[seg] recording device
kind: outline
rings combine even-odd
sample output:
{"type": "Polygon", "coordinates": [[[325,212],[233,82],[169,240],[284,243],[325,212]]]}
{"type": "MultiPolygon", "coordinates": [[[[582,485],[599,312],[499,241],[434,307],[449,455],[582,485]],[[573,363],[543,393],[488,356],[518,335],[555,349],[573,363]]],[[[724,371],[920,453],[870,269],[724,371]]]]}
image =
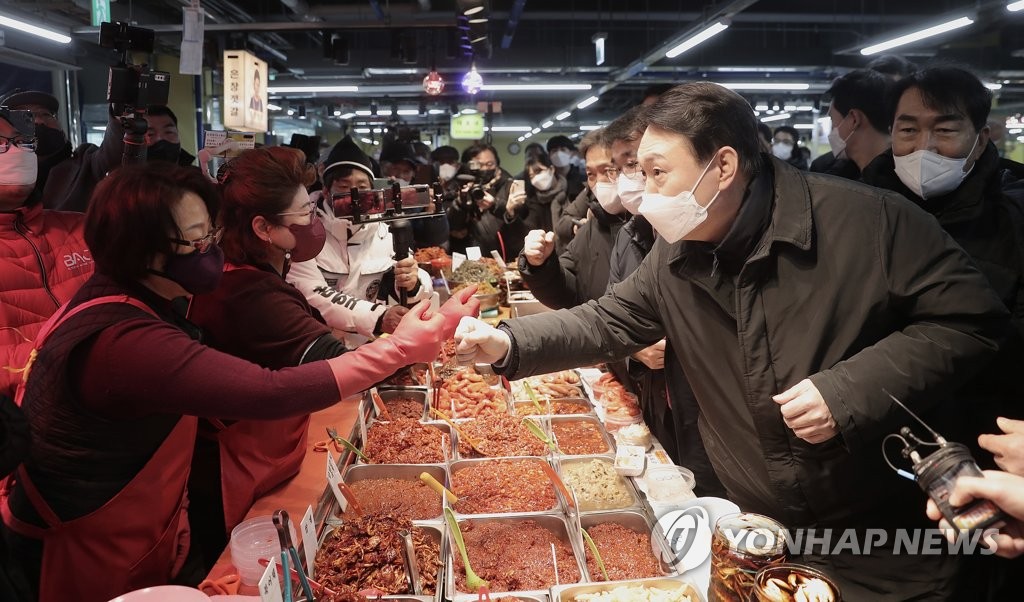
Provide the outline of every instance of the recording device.
{"type": "Polygon", "coordinates": [[[415,185],[402,187],[397,182],[388,186],[367,190],[352,189],[348,192],[331,194],[331,209],[337,218],[348,219],[357,224],[419,219],[431,217],[443,214],[442,202],[443,194],[438,183],[433,186],[415,185]],[[431,202],[435,206],[430,210],[431,202]]]}
{"type": "Polygon", "coordinates": [[[487,173],[480,169],[480,164],[475,160],[470,160],[467,165],[468,171],[456,175],[454,179],[458,184],[459,188],[457,196],[453,200],[467,215],[468,219],[479,219],[483,212],[479,206],[480,202],[484,200],[487,193],[493,194],[491,184],[498,172],[494,171],[487,173]],[[473,184],[467,188],[466,184],[473,184]]]}
{"type": "Polygon", "coordinates": [[[131,62],[130,51],[153,53],[155,34],[153,30],[137,27],[121,22],[103,22],[101,26],[99,43],[101,47],[114,49],[120,53],[119,62],[108,69],[107,100],[115,114],[119,116],[124,130],[124,150],[122,158],[122,165],[146,162],[146,147],[144,138],[148,125],[144,116],[147,106],[165,106],[169,97],[170,73],[150,69],[147,65],[136,65],[131,62]]]}
{"type": "MultiPolygon", "coordinates": [[[[913,462],[913,476],[897,468],[897,473],[917,481],[921,488],[937,506],[948,523],[959,531],[972,531],[993,528],[997,529],[1006,524],[1006,515],[989,500],[977,499],[963,506],[952,506],[948,499],[958,479],[963,476],[984,477],[966,446],[945,439],[889,392],[883,390],[894,402],[924,427],[934,441],[925,441],[916,436],[909,427],[903,427],[898,434],[888,434],[883,441],[883,455],[885,455],[885,443],[893,438],[902,441],[901,455],[913,462]],[[920,450],[924,447],[938,448],[923,458],[920,450]]],[[[895,469],[886,455],[886,462],[895,469]]]]}

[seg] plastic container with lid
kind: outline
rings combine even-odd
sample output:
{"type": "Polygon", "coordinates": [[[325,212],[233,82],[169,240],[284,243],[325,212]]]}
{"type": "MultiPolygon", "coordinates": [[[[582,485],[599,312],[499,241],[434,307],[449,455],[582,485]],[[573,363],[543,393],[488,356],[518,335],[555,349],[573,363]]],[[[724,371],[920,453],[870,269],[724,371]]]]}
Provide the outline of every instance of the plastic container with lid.
{"type": "MultiPolygon", "coordinates": [[[[232,530],[230,544],[232,563],[237,570],[243,585],[255,586],[266,569],[259,564],[259,559],[268,559],[278,557],[281,553],[281,546],[277,531],[273,524],[271,516],[262,516],[249,519],[239,524],[232,530]]],[[[292,542],[297,542],[294,525],[289,523],[292,542]]]]}
{"type": "Polygon", "coordinates": [[[605,420],[605,424],[606,430],[610,433],[615,433],[621,429],[630,425],[643,424],[643,417],[639,414],[633,415],[611,414],[607,414],[605,420]]]}
{"type": "Polygon", "coordinates": [[[695,480],[693,473],[689,469],[672,465],[651,466],[647,471],[645,477],[647,488],[647,495],[652,502],[661,503],[681,503],[695,498],[693,491],[695,480]]]}
{"type": "Polygon", "coordinates": [[[645,451],[653,447],[653,442],[650,430],[645,424],[637,424],[624,427],[618,430],[615,435],[616,444],[642,447],[645,451]]]}

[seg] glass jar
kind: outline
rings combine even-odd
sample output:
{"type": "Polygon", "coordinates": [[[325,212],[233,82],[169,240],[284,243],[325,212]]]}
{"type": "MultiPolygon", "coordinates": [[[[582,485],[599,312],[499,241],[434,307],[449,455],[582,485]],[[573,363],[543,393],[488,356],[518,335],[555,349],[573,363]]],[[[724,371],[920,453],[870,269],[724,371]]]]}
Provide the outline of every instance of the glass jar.
{"type": "Polygon", "coordinates": [[[751,602],[793,602],[797,600],[814,600],[818,602],[841,602],[842,598],[838,588],[834,582],[822,572],[804,565],[786,563],[766,567],[760,570],[755,577],[755,584],[751,602]]]}
{"type": "Polygon", "coordinates": [[[711,578],[708,598],[712,602],[747,602],[753,590],[756,574],[763,568],[784,563],[786,559],[786,542],[783,525],[768,517],[752,513],[740,513],[723,516],[717,521],[711,543],[711,578]]]}

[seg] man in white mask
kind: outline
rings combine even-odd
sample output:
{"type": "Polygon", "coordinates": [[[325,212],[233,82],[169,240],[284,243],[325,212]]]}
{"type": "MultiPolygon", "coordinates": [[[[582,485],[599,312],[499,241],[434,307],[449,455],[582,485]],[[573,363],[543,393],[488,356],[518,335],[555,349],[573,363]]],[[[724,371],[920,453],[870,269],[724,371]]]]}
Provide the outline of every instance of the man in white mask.
{"type": "Polygon", "coordinates": [[[889,602],[911,599],[975,599],[954,593],[961,561],[956,555],[909,555],[893,544],[896,529],[929,528],[921,490],[889,470],[880,454],[883,437],[909,420],[884,392],[888,390],[953,441],[962,434],[954,427],[972,408],[966,383],[992,360],[1009,325],[1009,314],[968,257],[929,216],[896,194],[834,178],[807,174],[760,152],[752,108],[740,95],[714,83],[699,82],[676,86],[645,111],[646,128],[637,155],[646,183],[640,210],[661,236],[637,270],[600,299],[568,310],[505,321],[496,328],[464,318],[456,334],[457,354],[466,361],[487,362],[510,379],[618,359],[666,337],[691,383],[700,409],[700,431],[716,474],[740,509],[770,516],[790,529],[826,529],[865,541],[870,529],[885,529],[888,544],[867,549],[838,546],[802,548],[801,562],[816,566],[837,582],[844,599],[889,602]]]}
{"type": "Polygon", "coordinates": [[[607,288],[611,250],[616,234],[630,216],[619,199],[616,185],[608,175],[614,170],[610,151],[599,129],[585,135],[580,145],[586,160],[587,184],[594,198],[588,202],[590,218],[583,223],[563,253],[556,255],[555,233],[538,229],[530,231],[525,238],[522,252],[518,259],[518,266],[525,282],[537,298],[545,305],[552,308],[571,307],[600,297],[607,288]]]}
{"type": "MultiPolygon", "coordinates": [[[[828,91],[831,101],[828,113],[832,125],[828,138],[832,154],[836,160],[848,159],[856,165],[856,177],[873,160],[880,154],[888,150],[890,145],[889,130],[890,122],[885,104],[887,91],[892,81],[876,71],[868,69],[858,69],[837,78],[828,91]]],[[[851,179],[857,179],[853,174],[829,172],[835,175],[849,175],[851,179]]]]}
{"type": "Polygon", "coordinates": [[[34,150],[37,143],[33,113],[27,110],[12,110],[0,105],[0,392],[13,398],[15,386],[21,379],[20,369],[25,367],[34,339],[45,321],[64,303],[68,301],[93,272],[93,261],[83,236],[84,214],[44,210],[36,188],[38,164],[34,150]]]}
{"type": "Polygon", "coordinates": [[[398,262],[394,260],[394,242],[386,223],[356,225],[349,219],[335,215],[328,195],[335,193],[349,193],[351,189],[372,190],[373,173],[370,160],[347,135],[332,150],[323,173],[324,194],[313,193],[311,199],[317,200],[317,210],[326,230],[327,242],[316,259],[292,264],[286,279],[299,290],[349,348],[353,348],[380,334],[392,332],[408,309],[399,304],[400,291],[406,291],[408,305],[431,296],[433,290],[429,275],[418,267],[412,255],[398,262]]]}
{"type": "Polygon", "coordinates": [[[584,189],[586,182],[584,167],[578,164],[577,160],[581,158],[585,161],[584,153],[581,153],[571,139],[563,135],[558,135],[550,137],[546,144],[546,150],[559,175],[565,179],[568,185],[567,194],[570,201],[578,196],[584,189]]]}
{"type": "Polygon", "coordinates": [[[796,129],[790,126],[779,126],[774,131],[771,148],[773,155],[781,160],[785,161],[793,166],[806,171],[810,167],[800,151],[798,145],[800,139],[799,134],[796,129]]]}

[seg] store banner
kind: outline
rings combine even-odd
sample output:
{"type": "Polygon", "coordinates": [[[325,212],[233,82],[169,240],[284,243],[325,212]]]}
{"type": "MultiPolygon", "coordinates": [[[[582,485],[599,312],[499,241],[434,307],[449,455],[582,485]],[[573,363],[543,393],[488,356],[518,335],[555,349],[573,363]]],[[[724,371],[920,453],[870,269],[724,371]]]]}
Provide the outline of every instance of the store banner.
{"type": "Polygon", "coordinates": [[[450,135],[452,139],[463,140],[474,140],[482,138],[484,135],[485,120],[483,115],[479,113],[473,114],[462,114],[451,117],[450,135]]]}
{"type": "Polygon", "coordinates": [[[267,64],[247,51],[237,50],[224,51],[223,96],[224,115],[223,120],[225,128],[240,131],[267,132],[267,64]]]}

